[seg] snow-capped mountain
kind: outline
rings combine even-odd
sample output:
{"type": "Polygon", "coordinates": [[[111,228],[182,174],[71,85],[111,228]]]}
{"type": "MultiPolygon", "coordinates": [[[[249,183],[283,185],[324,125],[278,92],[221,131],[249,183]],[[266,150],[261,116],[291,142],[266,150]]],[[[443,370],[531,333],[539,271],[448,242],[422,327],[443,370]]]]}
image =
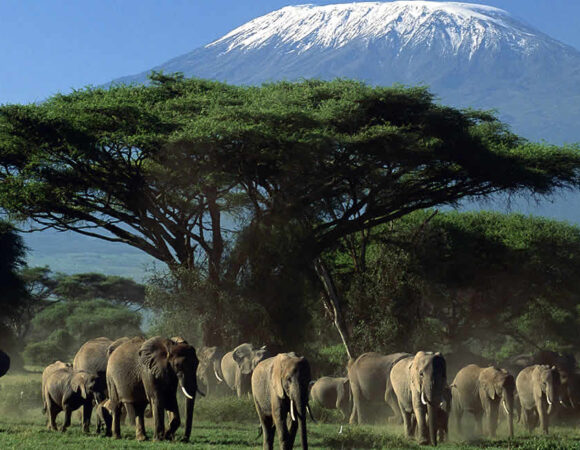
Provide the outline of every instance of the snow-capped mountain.
{"type": "MultiPolygon", "coordinates": [[[[580,118],[580,52],[551,38],[502,10],[488,6],[463,3],[419,1],[396,1],[392,2],[366,2],[317,6],[311,5],[289,6],[250,21],[215,41],[153,68],[167,72],[182,72],[187,76],[216,79],[237,84],[253,84],[281,79],[350,77],[381,85],[402,84],[426,84],[445,103],[463,107],[494,108],[519,133],[532,139],[545,139],[553,142],[580,141],[578,122],[580,118]]],[[[146,72],[115,81],[128,82],[146,81],[146,72]]]]}

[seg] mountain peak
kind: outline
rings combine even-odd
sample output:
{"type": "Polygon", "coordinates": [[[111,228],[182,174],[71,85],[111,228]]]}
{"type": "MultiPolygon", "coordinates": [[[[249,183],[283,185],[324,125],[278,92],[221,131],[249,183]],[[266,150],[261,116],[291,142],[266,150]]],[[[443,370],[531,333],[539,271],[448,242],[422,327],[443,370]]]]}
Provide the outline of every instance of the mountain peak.
{"type": "Polygon", "coordinates": [[[537,32],[516,20],[506,11],[490,6],[450,2],[412,1],[397,1],[393,2],[363,2],[317,6],[311,4],[285,7],[255,19],[235,29],[216,41],[209,44],[205,48],[220,46],[223,52],[252,50],[273,44],[277,46],[293,46],[292,50],[301,53],[313,47],[322,48],[340,48],[356,40],[366,42],[388,39],[400,41],[402,47],[414,42],[437,39],[437,34],[445,33],[452,53],[457,53],[459,47],[469,41],[469,46],[474,52],[483,41],[489,44],[510,29],[513,35],[513,44],[526,46],[537,32]]]}
{"type": "MultiPolygon", "coordinates": [[[[392,2],[365,2],[319,6],[311,5],[288,6],[257,18],[237,28],[214,42],[168,61],[153,69],[168,72],[182,72],[187,76],[213,79],[235,84],[259,84],[265,82],[306,78],[333,79],[338,77],[358,79],[372,84],[386,86],[398,83],[411,85],[424,84],[445,103],[457,106],[499,110],[501,118],[511,124],[516,132],[532,139],[547,139],[557,142],[578,142],[577,119],[580,114],[580,52],[544,34],[501,9],[477,4],[425,1],[396,1],[392,2]]],[[[147,82],[146,72],[121,79],[116,82],[147,82]]]]}

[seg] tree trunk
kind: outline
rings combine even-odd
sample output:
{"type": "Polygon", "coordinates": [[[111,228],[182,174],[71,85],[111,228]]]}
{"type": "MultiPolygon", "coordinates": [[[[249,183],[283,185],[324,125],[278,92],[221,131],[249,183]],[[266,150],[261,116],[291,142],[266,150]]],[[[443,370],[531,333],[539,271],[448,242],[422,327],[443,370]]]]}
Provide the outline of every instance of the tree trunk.
{"type": "Polygon", "coordinates": [[[340,336],[349,360],[353,358],[349,343],[349,338],[341,308],[341,303],[332,278],[326,266],[321,258],[316,258],[314,262],[314,266],[317,274],[324,287],[325,293],[324,300],[326,309],[333,315],[333,322],[340,336]]]}

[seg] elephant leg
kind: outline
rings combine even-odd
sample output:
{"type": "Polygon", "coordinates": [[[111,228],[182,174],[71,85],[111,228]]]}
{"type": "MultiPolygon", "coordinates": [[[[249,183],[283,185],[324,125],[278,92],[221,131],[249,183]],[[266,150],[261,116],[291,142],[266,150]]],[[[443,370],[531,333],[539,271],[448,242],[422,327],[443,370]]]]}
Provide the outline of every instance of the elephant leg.
{"type": "Polygon", "coordinates": [[[297,433],[298,427],[298,421],[292,421],[290,418],[289,437],[289,448],[293,448],[294,446],[295,438],[297,433]]]}
{"type": "Polygon", "coordinates": [[[120,426],[121,416],[121,412],[123,405],[120,403],[116,404],[111,404],[112,414],[112,434],[115,439],[121,439],[120,426]]]}
{"type": "Polygon", "coordinates": [[[529,433],[532,433],[535,426],[536,418],[533,410],[531,410],[523,409],[523,412],[524,422],[527,427],[529,433]]]}
{"type": "Polygon", "coordinates": [[[404,427],[405,431],[405,435],[408,439],[412,436],[413,432],[413,424],[412,413],[411,413],[404,411],[402,407],[400,407],[401,415],[402,413],[404,427]]]}
{"type": "Polygon", "coordinates": [[[349,424],[353,425],[357,423],[360,424],[358,410],[359,410],[361,395],[360,389],[355,382],[351,384],[352,394],[352,407],[351,414],[349,420],[349,424]]]}
{"type": "Polygon", "coordinates": [[[66,432],[67,428],[71,426],[71,420],[72,412],[69,407],[65,406],[64,411],[64,421],[61,430],[62,432],[66,432]]]}
{"type": "Polygon", "coordinates": [[[425,418],[426,413],[422,407],[415,407],[414,412],[417,425],[418,435],[420,445],[429,444],[430,440],[429,435],[429,430],[427,425],[426,416],[425,418]]]}
{"type": "Polygon", "coordinates": [[[488,432],[491,437],[495,437],[497,429],[498,424],[499,406],[499,401],[498,403],[491,406],[488,412],[487,410],[488,418],[488,432]]]}
{"type": "Polygon", "coordinates": [[[459,409],[455,410],[453,415],[454,417],[457,430],[458,434],[462,435],[462,421],[463,411],[459,409]]]}
{"type": "Polygon", "coordinates": [[[175,432],[176,432],[180,425],[180,416],[178,404],[176,399],[172,399],[169,405],[165,405],[168,412],[169,427],[165,434],[165,440],[173,440],[175,436],[175,432]]]}
{"type": "Polygon", "coordinates": [[[136,441],[145,441],[147,438],[144,425],[144,420],[141,420],[144,414],[138,414],[137,411],[138,407],[133,403],[124,403],[128,418],[129,416],[134,418],[136,441]]]}
{"type": "Polygon", "coordinates": [[[165,427],[164,416],[165,410],[162,403],[156,398],[151,399],[151,406],[153,414],[154,426],[154,433],[153,440],[156,441],[163,440],[165,433],[165,427]]]}
{"type": "Polygon", "coordinates": [[[388,419],[388,423],[399,425],[403,423],[403,419],[398,401],[395,394],[392,389],[386,393],[385,398],[387,405],[389,406],[393,413],[388,419]]]}
{"type": "Polygon", "coordinates": [[[88,400],[84,402],[82,409],[82,424],[83,432],[88,433],[90,432],[90,422],[93,408],[92,401],[88,400]]]}
{"type": "Polygon", "coordinates": [[[60,408],[51,401],[49,399],[48,403],[48,407],[47,409],[49,421],[48,422],[48,429],[53,431],[57,431],[56,418],[59,412],[60,412],[60,408]]]}
{"type": "Polygon", "coordinates": [[[479,435],[482,435],[483,433],[483,425],[482,427],[483,416],[482,412],[478,411],[473,413],[479,435]]]}
{"type": "Polygon", "coordinates": [[[358,410],[356,402],[353,402],[353,404],[351,412],[349,419],[349,424],[353,425],[357,423],[358,423],[358,410]]]}
{"type": "Polygon", "coordinates": [[[273,450],[273,446],[275,434],[275,429],[272,417],[270,416],[260,416],[261,423],[263,436],[263,450],[273,450]]]}
{"type": "Polygon", "coordinates": [[[291,446],[289,444],[289,433],[286,422],[286,418],[288,414],[288,407],[283,403],[274,408],[273,421],[275,426],[279,441],[280,449],[285,450],[291,449],[291,446]]]}
{"type": "Polygon", "coordinates": [[[359,402],[357,406],[357,414],[358,424],[360,425],[364,424],[368,424],[372,422],[372,415],[370,410],[370,406],[364,398],[360,397],[359,402]]]}
{"type": "Polygon", "coordinates": [[[546,410],[546,406],[543,401],[540,400],[537,404],[537,411],[541,428],[544,434],[548,434],[549,430],[548,431],[549,425],[549,418],[546,410]]]}

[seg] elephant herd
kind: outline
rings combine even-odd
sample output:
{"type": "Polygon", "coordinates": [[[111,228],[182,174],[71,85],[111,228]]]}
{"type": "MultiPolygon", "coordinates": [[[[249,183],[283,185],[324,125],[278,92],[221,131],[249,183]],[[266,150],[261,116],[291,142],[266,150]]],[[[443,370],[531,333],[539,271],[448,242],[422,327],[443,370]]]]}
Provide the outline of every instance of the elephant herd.
{"type": "Polygon", "coordinates": [[[98,433],[105,429],[105,435],[121,438],[120,426],[125,416],[135,423],[136,440],[146,440],[145,419],[146,408],[150,408],[154,427],[153,440],[173,440],[181,423],[177,395],[179,389],[185,397],[185,426],[183,440],[187,442],[190,438],[196,394],[205,395],[198,387],[198,379],[212,395],[219,391],[222,385],[240,397],[252,393],[261,426],[265,448],[272,448],[276,431],[282,448],[292,448],[297,433],[299,429],[303,448],[307,448],[306,414],[308,410],[308,395],[311,378],[309,362],[293,353],[281,353],[271,357],[265,347],[257,348],[247,342],[228,352],[220,352],[216,347],[201,347],[200,352],[201,362],[195,349],[180,337],[166,338],[157,336],[149,339],[142,337],[123,337],[115,341],[102,337],[91,340],[82,345],[75,356],[72,364],[58,361],[46,367],[42,375],[42,388],[43,411],[47,414],[49,430],[56,430],[56,416],[64,411],[64,421],[60,431],[65,431],[70,426],[72,412],[82,407],[82,429],[89,433],[92,410],[96,407],[98,433]]]}
{"type": "Polygon", "coordinates": [[[267,348],[245,343],[227,352],[215,347],[201,347],[198,352],[181,337],[165,338],[157,336],[149,339],[137,337],[112,340],[102,337],[86,342],[78,351],[72,364],[56,361],[44,370],[42,378],[42,396],[49,429],[56,430],[55,417],[64,410],[63,432],[70,426],[72,411],[82,407],[82,428],[89,432],[92,410],[96,407],[98,433],[103,427],[107,436],[121,437],[120,427],[125,416],[134,423],[137,440],[146,440],[145,414],[148,407],[153,419],[153,440],[172,440],[181,422],[177,398],[178,389],[185,397],[185,423],[183,440],[189,440],[196,396],[204,391],[212,396],[229,393],[240,397],[251,395],[259,418],[264,448],[272,449],[276,433],[282,449],[292,448],[299,431],[303,449],[308,447],[306,422],[310,399],[324,407],[340,410],[351,424],[373,423],[378,412],[389,417],[389,422],[403,424],[406,437],[416,436],[421,444],[435,444],[448,438],[450,418],[454,420],[460,434],[463,430],[463,419],[467,413],[474,418],[478,432],[495,436],[500,418],[506,419],[508,432],[512,438],[516,418],[531,432],[539,424],[544,433],[548,433],[550,418],[561,412],[560,405],[574,411],[580,404],[580,375],[576,374],[574,357],[550,352],[515,357],[500,364],[502,368],[477,360],[477,364],[458,363],[456,355],[445,357],[440,352],[395,353],[387,355],[369,352],[349,361],[346,378],[323,377],[311,382],[311,369],[307,360],[292,353],[269,354],[267,348]],[[454,379],[449,383],[449,367],[453,371],[454,379]]]}
{"type": "Polygon", "coordinates": [[[372,423],[378,412],[390,413],[389,422],[402,423],[407,437],[417,436],[419,443],[436,445],[438,440],[444,440],[448,437],[449,419],[454,419],[459,433],[463,433],[463,418],[467,412],[474,418],[477,430],[481,435],[484,431],[491,436],[495,436],[500,416],[505,417],[509,435],[513,437],[515,416],[531,432],[539,424],[544,433],[548,433],[550,417],[556,416],[564,410],[573,411],[580,403],[580,374],[575,374],[575,357],[546,351],[533,355],[520,355],[503,363],[508,369],[476,361],[482,365],[459,363],[455,355],[450,355],[454,378],[448,384],[447,360],[442,354],[422,351],[415,354],[399,353],[384,355],[372,352],[363,354],[348,364],[348,377],[337,378],[323,377],[312,383],[311,398],[317,403],[326,408],[341,410],[346,419],[350,410],[350,424],[372,423]]]}

